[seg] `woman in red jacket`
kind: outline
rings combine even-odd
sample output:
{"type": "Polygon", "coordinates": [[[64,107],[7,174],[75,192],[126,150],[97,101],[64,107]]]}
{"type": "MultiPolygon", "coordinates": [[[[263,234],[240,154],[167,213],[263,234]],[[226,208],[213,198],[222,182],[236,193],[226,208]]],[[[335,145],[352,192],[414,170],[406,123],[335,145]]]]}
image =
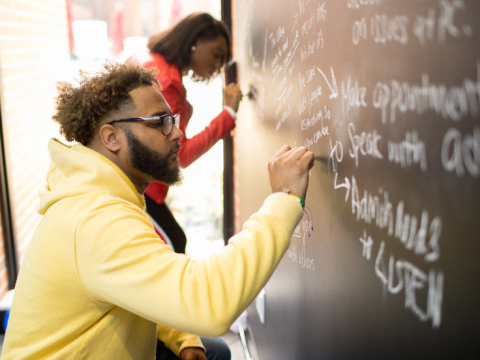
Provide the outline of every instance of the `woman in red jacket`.
{"type": "MultiPolygon", "coordinates": [[[[185,18],[169,31],[159,35],[155,35],[150,38],[149,47],[151,54],[151,59],[142,66],[147,67],[156,67],[159,71],[157,77],[163,88],[162,93],[166,101],[170,106],[173,114],[180,114],[180,130],[185,134],[188,123],[192,115],[193,109],[186,97],[186,90],[182,82],[182,77],[187,75],[191,70],[193,79],[197,81],[207,81],[218,74],[222,66],[226,65],[231,58],[231,43],[229,31],[224,23],[215,19],[210,14],[193,14],[185,18]]],[[[188,166],[209,150],[217,141],[228,135],[235,126],[235,115],[242,97],[238,84],[230,84],[224,90],[224,110],[200,133],[190,138],[185,137],[180,141],[181,149],[179,153],[180,166],[184,168],[188,166]]],[[[186,241],[186,236],[166,205],[164,201],[168,191],[168,187],[165,183],[155,182],[150,184],[145,193],[148,213],[163,230],[171,241],[175,251],[179,253],[185,253],[186,241]]]]}

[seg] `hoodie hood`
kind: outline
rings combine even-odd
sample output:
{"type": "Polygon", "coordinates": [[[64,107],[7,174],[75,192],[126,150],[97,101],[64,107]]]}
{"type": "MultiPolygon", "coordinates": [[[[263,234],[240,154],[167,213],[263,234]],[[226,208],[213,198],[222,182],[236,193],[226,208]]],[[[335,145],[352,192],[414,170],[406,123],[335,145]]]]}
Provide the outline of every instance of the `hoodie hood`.
{"type": "Polygon", "coordinates": [[[145,203],[143,195],[139,194],[132,182],[115,164],[105,157],[97,152],[79,144],[72,146],[68,146],[53,138],[49,142],[48,147],[52,161],[49,168],[47,176],[47,184],[40,189],[40,202],[37,209],[40,214],[44,215],[48,208],[57,202],[65,198],[71,197],[93,192],[102,192],[106,191],[136,205],[145,210],[145,203]]]}

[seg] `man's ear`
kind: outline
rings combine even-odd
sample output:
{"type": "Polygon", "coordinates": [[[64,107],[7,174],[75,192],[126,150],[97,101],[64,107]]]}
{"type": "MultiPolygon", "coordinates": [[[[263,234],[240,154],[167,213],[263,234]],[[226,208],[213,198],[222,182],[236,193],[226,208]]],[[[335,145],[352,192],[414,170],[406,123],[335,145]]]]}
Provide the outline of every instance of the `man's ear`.
{"type": "Polygon", "coordinates": [[[100,139],[105,147],[112,152],[116,153],[121,149],[122,145],[122,141],[124,137],[124,132],[110,124],[106,124],[101,127],[99,131],[99,135],[100,139]]]}

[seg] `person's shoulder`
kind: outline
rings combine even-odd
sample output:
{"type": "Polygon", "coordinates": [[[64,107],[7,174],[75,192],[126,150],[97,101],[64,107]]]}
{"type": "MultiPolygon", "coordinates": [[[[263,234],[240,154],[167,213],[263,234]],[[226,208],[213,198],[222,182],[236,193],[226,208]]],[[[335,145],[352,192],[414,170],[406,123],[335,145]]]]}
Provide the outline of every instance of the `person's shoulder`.
{"type": "Polygon", "coordinates": [[[141,208],[140,203],[136,202],[135,203],[128,199],[122,197],[112,192],[108,191],[104,191],[98,198],[96,208],[111,207],[115,207],[121,209],[127,209],[132,210],[136,212],[144,213],[143,209],[141,208]]]}
{"type": "Polygon", "coordinates": [[[151,53],[151,60],[144,63],[143,67],[156,67],[159,71],[157,79],[158,78],[164,87],[168,85],[172,84],[175,86],[179,86],[183,87],[182,77],[180,72],[176,65],[168,63],[162,55],[154,53],[151,53]]]}
{"type": "Polygon", "coordinates": [[[112,192],[107,190],[92,192],[88,194],[83,195],[82,202],[86,204],[84,208],[83,214],[87,214],[93,212],[101,212],[120,211],[124,211],[138,213],[142,214],[145,212],[142,208],[143,202],[135,199],[127,199],[120,196],[112,192]]]}
{"type": "Polygon", "coordinates": [[[101,193],[97,193],[96,196],[90,198],[91,202],[81,213],[77,220],[78,227],[82,229],[87,228],[104,228],[113,225],[116,227],[132,222],[139,224],[142,223],[147,224],[151,223],[143,207],[144,203],[135,203],[110,192],[106,191],[101,193]]]}

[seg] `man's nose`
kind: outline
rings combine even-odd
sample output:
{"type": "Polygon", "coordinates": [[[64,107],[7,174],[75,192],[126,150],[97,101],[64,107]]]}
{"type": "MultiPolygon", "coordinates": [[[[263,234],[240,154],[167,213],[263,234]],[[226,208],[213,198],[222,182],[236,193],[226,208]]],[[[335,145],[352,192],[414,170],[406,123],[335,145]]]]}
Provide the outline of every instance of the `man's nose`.
{"type": "Polygon", "coordinates": [[[172,131],[169,136],[169,140],[172,141],[180,141],[183,137],[184,135],[182,131],[175,125],[173,125],[172,130],[172,131]]]}

